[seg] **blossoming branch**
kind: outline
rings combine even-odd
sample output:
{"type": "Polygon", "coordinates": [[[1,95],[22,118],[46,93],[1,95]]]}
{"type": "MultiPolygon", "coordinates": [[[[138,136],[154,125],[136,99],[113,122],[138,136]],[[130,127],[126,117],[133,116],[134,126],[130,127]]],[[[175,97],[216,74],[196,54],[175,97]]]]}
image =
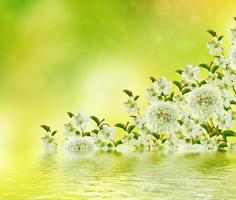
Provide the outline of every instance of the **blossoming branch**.
{"type": "MultiPolygon", "coordinates": [[[[140,96],[127,89],[123,90],[128,98],[124,105],[131,120],[125,123],[118,123],[111,127],[104,119],[100,119],[94,116],[89,117],[81,113],[75,114],[68,112],[70,121],[64,125],[64,129],[65,141],[63,146],[65,150],[75,152],[85,152],[98,150],[107,151],[118,151],[122,152],[131,151],[148,151],[152,150],[163,151],[171,151],[182,150],[186,151],[219,150],[227,150],[232,148],[236,145],[229,142],[228,138],[236,135],[232,128],[236,123],[236,113],[233,108],[236,103],[236,86],[235,82],[236,78],[236,28],[230,30],[230,39],[231,45],[227,54],[223,47],[223,36],[218,36],[215,31],[207,30],[211,36],[211,40],[206,44],[210,54],[214,57],[210,64],[202,63],[197,66],[187,65],[185,70],[180,69],[176,71],[180,76],[180,80],[168,81],[166,77],[162,77],[158,79],[150,77],[152,84],[150,88],[146,89],[146,94],[147,106],[142,113],[138,103],[140,96]],[[200,69],[206,70],[207,74],[203,80],[199,78],[200,69]],[[94,128],[88,131],[88,124],[93,121],[94,128]],[[116,133],[119,128],[124,133],[120,136],[116,133]]],[[[56,131],[51,131],[50,127],[44,125],[40,126],[47,132],[42,139],[44,146],[47,151],[56,151],[57,145],[55,137],[56,131]]]]}

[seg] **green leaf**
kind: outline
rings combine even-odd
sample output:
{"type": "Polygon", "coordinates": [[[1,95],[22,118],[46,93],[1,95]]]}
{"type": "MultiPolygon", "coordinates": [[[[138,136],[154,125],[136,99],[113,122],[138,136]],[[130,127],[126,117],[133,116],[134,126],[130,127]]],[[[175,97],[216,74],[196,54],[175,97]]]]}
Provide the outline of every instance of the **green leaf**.
{"type": "Polygon", "coordinates": [[[181,75],[183,72],[183,70],[176,70],[177,73],[181,75]]]}
{"type": "Polygon", "coordinates": [[[217,70],[219,67],[218,65],[214,65],[211,69],[211,72],[214,74],[217,70]]]}
{"type": "Polygon", "coordinates": [[[211,30],[207,30],[208,33],[214,37],[218,36],[217,35],[215,31],[211,30]]]}
{"type": "Polygon", "coordinates": [[[135,101],[141,96],[138,95],[134,97],[134,101],[135,101]]]}
{"type": "Polygon", "coordinates": [[[210,132],[210,128],[208,124],[201,124],[201,128],[202,126],[207,132],[208,134],[210,132]]]}
{"type": "Polygon", "coordinates": [[[198,65],[200,66],[199,67],[207,69],[209,72],[210,70],[210,66],[207,64],[202,63],[198,65]]]}
{"type": "Polygon", "coordinates": [[[139,136],[140,136],[137,132],[133,132],[135,140],[136,138],[137,140],[139,136]]]}
{"type": "Polygon", "coordinates": [[[45,125],[41,125],[40,127],[44,129],[46,132],[50,132],[51,130],[49,126],[45,125]]]}
{"type": "Polygon", "coordinates": [[[158,96],[158,100],[163,100],[163,96],[158,96]]]}
{"type": "Polygon", "coordinates": [[[182,90],[182,95],[183,95],[192,91],[190,88],[186,88],[182,90]]]}
{"type": "Polygon", "coordinates": [[[173,98],[175,93],[173,91],[170,95],[171,98],[173,98]]]}
{"type": "Polygon", "coordinates": [[[59,131],[56,130],[52,132],[51,135],[53,136],[59,131]]]}
{"type": "Polygon", "coordinates": [[[188,143],[190,143],[190,139],[187,138],[184,140],[188,143]]]}
{"type": "Polygon", "coordinates": [[[127,132],[129,133],[133,132],[132,131],[135,127],[136,126],[132,125],[128,127],[127,132]]]}
{"type": "Polygon", "coordinates": [[[236,17],[234,17],[233,18],[236,22],[236,17]]]}
{"type": "Polygon", "coordinates": [[[167,140],[167,138],[163,138],[162,143],[163,145],[167,140]]]}
{"type": "Polygon", "coordinates": [[[149,77],[152,82],[155,82],[157,80],[153,77],[149,77]]]}
{"type": "Polygon", "coordinates": [[[121,123],[118,123],[113,126],[123,129],[125,132],[126,130],[126,125],[125,125],[121,123]]]}
{"type": "Polygon", "coordinates": [[[75,135],[81,135],[81,133],[78,129],[75,133],[77,134],[75,135]]]}
{"type": "Polygon", "coordinates": [[[111,126],[107,123],[101,123],[99,126],[99,127],[101,130],[104,125],[111,126]]]}
{"type": "Polygon", "coordinates": [[[84,131],[83,136],[91,136],[90,132],[85,132],[84,131]]]}
{"type": "Polygon", "coordinates": [[[168,99],[169,101],[173,101],[174,93],[173,91],[169,96],[168,99]]]}
{"type": "Polygon", "coordinates": [[[198,84],[201,86],[205,84],[206,84],[208,83],[204,80],[203,80],[198,84]]]}
{"type": "Polygon", "coordinates": [[[179,124],[182,125],[184,123],[183,120],[178,120],[179,124]]]}
{"type": "Polygon", "coordinates": [[[236,132],[232,130],[226,130],[221,133],[227,136],[236,136],[236,132]]]}
{"type": "Polygon", "coordinates": [[[67,112],[67,114],[68,114],[70,118],[71,118],[75,115],[71,112],[67,112]]]}
{"type": "Polygon", "coordinates": [[[113,147],[113,145],[114,144],[110,143],[107,145],[109,148],[113,147]]]}
{"type": "Polygon", "coordinates": [[[198,138],[196,138],[195,141],[196,144],[201,144],[201,140],[198,138]]]}
{"type": "Polygon", "coordinates": [[[152,134],[157,140],[160,139],[160,135],[156,133],[152,133],[152,134]]]}
{"type": "Polygon", "coordinates": [[[123,143],[122,140],[119,140],[115,142],[115,146],[117,146],[123,143]]]}
{"type": "Polygon", "coordinates": [[[100,132],[96,129],[92,129],[94,130],[90,131],[96,134],[98,134],[100,132]]]}
{"type": "Polygon", "coordinates": [[[236,105],[236,101],[232,100],[230,103],[230,104],[235,105],[236,105]]]}
{"type": "Polygon", "coordinates": [[[219,79],[222,79],[224,76],[225,75],[219,72],[216,72],[218,76],[219,79]]]}
{"type": "Polygon", "coordinates": [[[231,106],[227,107],[228,108],[224,107],[224,110],[228,112],[231,108],[231,106]]]}
{"type": "Polygon", "coordinates": [[[222,40],[224,36],[222,35],[218,37],[218,41],[222,40]]]}
{"type": "Polygon", "coordinates": [[[134,96],[133,95],[132,91],[125,89],[122,91],[125,93],[130,97],[134,96]]]}
{"type": "Polygon", "coordinates": [[[100,120],[95,116],[90,116],[90,117],[97,125],[98,127],[100,124],[100,120]]]}
{"type": "Polygon", "coordinates": [[[194,88],[198,87],[197,86],[197,84],[193,83],[190,85],[194,88]]]}
{"type": "Polygon", "coordinates": [[[236,136],[236,132],[232,130],[226,130],[222,132],[222,135],[224,139],[224,141],[227,141],[227,137],[229,137],[236,136]]]}
{"type": "Polygon", "coordinates": [[[226,149],[224,148],[228,146],[226,142],[223,142],[218,145],[218,150],[223,151],[226,149]]]}
{"type": "MultiPolygon", "coordinates": [[[[214,131],[209,133],[209,136],[212,137],[216,135],[219,135],[220,134],[220,130],[218,129],[217,129],[214,131]]],[[[210,128],[209,127],[209,129],[210,129],[210,128]]]]}
{"type": "Polygon", "coordinates": [[[179,89],[181,91],[183,87],[181,83],[178,81],[173,81],[173,84],[177,86],[179,89]]]}

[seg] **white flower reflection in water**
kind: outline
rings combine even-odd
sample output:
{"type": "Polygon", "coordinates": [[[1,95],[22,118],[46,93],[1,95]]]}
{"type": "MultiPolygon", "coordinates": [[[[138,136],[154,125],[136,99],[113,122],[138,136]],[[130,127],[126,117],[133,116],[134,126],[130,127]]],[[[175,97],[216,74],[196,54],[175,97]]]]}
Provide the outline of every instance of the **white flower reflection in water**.
{"type": "Polygon", "coordinates": [[[201,199],[236,199],[236,193],[235,189],[236,181],[236,155],[228,153],[177,154],[170,156],[159,155],[156,153],[134,153],[125,155],[112,153],[99,153],[92,155],[81,155],[76,158],[60,157],[61,153],[56,156],[47,156],[42,159],[40,165],[36,168],[30,168],[30,166],[25,166],[25,170],[11,171],[0,171],[1,175],[0,184],[1,185],[0,192],[2,199],[67,199],[71,200],[86,199],[122,199],[126,200],[135,199],[201,199]]]}

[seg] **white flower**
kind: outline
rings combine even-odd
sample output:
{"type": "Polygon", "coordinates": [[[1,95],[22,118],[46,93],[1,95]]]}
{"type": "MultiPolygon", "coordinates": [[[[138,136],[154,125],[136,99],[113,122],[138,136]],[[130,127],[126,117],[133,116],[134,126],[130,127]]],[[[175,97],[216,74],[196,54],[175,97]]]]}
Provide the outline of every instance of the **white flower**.
{"type": "Polygon", "coordinates": [[[177,107],[174,103],[168,102],[155,102],[147,107],[147,109],[145,113],[145,117],[146,125],[148,129],[154,132],[161,133],[174,133],[177,129],[179,126],[179,124],[177,120],[179,119],[179,111],[177,107]]]}
{"type": "Polygon", "coordinates": [[[158,95],[159,97],[158,93],[153,89],[155,88],[149,88],[151,89],[146,89],[145,93],[146,91],[146,98],[148,103],[150,104],[157,100],[158,100],[158,95]]]}
{"type": "Polygon", "coordinates": [[[183,128],[183,133],[185,137],[189,139],[193,139],[201,133],[202,129],[202,127],[200,126],[201,125],[191,120],[187,120],[187,122],[186,120],[182,126],[183,128]]]}
{"type": "Polygon", "coordinates": [[[235,100],[234,94],[233,96],[228,90],[222,90],[222,94],[223,104],[225,108],[229,108],[231,104],[231,101],[235,100]]]}
{"type": "Polygon", "coordinates": [[[137,144],[137,139],[134,138],[134,134],[132,133],[125,132],[121,140],[122,142],[131,146],[133,146],[137,144]]]}
{"type": "Polygon", "coordinates": [[[216,73],[212,74],[214,73],[209,72],[207,78],[206,77],[206,82],[209,84],[215,84],[213,85],[217,84],[218,79],[216,78],[218,77],[216,73]]]}
{"type": "Polygon", "coordinates": [[[161,146],[165,149],[163,149],[165,153],[172,153],[176,151],[179,145],[178,143],[180,142],[175,139],[177,138],[168,138],[161,146]]]}
{"type": "Polygon", "coordinates": [[[95,150],[95,144],[93,138],[88,136],[83,137],[77,136],[72,136],[74,137],[70,137],[65,141],[64,148],[67,150],[75,152],[87,152],[95,150]]]}
{"type": "Polygon", "coordinates": [[[114,151],[115,149],[115,148],[112,144],[111,146],[107,145],[103,145],[100,147],[102,151],[114,151]]]}
{"type": "Polygon", "coordinates": [[[212,137],[211,136],[209,143],[207,145],[208,150],[210,150],[217,151],[218,149],[218,145],[223,142],[223,139],[221,135],[216,135],[212,137]]]}
{"type": "Polygon", "coordinates": [[[187,65],[186,69],[182,74],[182,76],[187,83],[192,83],[198,80],[199,78],[199,67],[197,67],[193,68],[192,65],[187,65]]]}
{"type": "Polygon", "coordinates": [[[220,82],[219,80],[219,85],[218,85],[220,89],[230,89],[233,85],[234,81],[231,76],[224,76],[220,82]]]}
{"type": "Polygon", "coordinates": [[[178,106],[185,106],[186,105],[186,101],[185,96],[180,93],[180,94],[175,95],[173,98],[174,102],[178,104],[178,106]]]}
{"type": "Polygon", "coordinates": [[[229,64],[227,68],[222,70],[223,75],[227,77],[229,77],[233,80],[236,80],[236,73],[234,69],[230,66],[230,61],[228,57],[229,63],[229,64]]]}
{"type": "Polygon", "coordinates": [[[138,138],[138,140],[137,145],[141,145],[145,148],[150,148],[151,141],[152,142],[156,141],[156,138],[152,135],[145,132],[142,132],[138,138]]]}
{"type": "Polygon", "coordinates": [[[56,152],[57,148],[57,143],[52,142],[54,143],[48,143],[43,141],[44,148],[45,152],[49,153],[52,152],[56,152]]]}
{"type": "Polygon", "coordinates": [[[218,115],[218,121],[217,119],[218,123],[216,124],[218,124],[220,129],[225,129],[225,128],[227,129],[231,127],[231,121],[232,123],[231,114],[229,113],[224,113],[226,114],[222,114],[218,115]]]}
{"type": "Polygon", "coordinates": [[[143,128],[145,124],[145,120],[140,116],[136,116],[133,120],[134,124],[139,130],[143,129],[143,128]]]}
{"type": "Polygon", "coordinates": [[[137,103],[138,102],[132,99],[134,98],[129,98],[127,102],[124,103],[126,110],[129,114],[135,114],[139,112],[139,108],[137,103]]]}
{"type": "Polygon", "coordinates": [[[226,68],[229,63],[227,59],[223,56],[220,56],[215,58],[215,63],[216,65],[221,67],[222,69],[226,69],[226,68]]]}
{"type": "Polygon", "coordinates": [[[229,66],[234,70],[236,70],[236,45],[235,45],[231,47],[228,58],[229,60],[230,65],[229,66]]]}
{"type": "Polygon", "coordinates": [[[166,77],[161,77],[159,81],[155,81],[153,84],[154,89],[155,91],[158,95],[159,97],[161,94],[166,95],[167,95],[172,85],[172,82],[168,81],[167,81],[166,77]]]}
{"type": "Polygon", "coordinates": [[[211,41],[207,43],[207,48],[209,48],[209,52],[210,54],[215,56],[220,55],[223,53],[222,41],[220,40],[219,42],[218,40],[215,36],[214,39],[211,41]]]}
{"type": "Polygon", "coordinates": [[[103,129],[98,132],[98,139],[106,143],[108,143],[115,140],[116,129],[114,127],[110,127],[107,125],[103,125],[102,128],[103,129]]]}
{"type": "Polygon", "coordinates": [[[216,114],[221,113],[223,109],[223,105],[221,96],[219,91],[217,88],[207,84],[208,85],[203,85],[202,87],[194,89],[192,92],[188,93],[187,102],[188,108],[191,113],[199,118],[204,120],[210,118],[212,118],[214,114],[216,114]]]}
{"type": "Polygon", "coordinates": [[[235,45],[236,41],[236,28],[230,30],[231,39],[232,43],[234,43],[235,45]]]}
{"type": "Polygon", "coordinates": [[[76,135],[76,131],[72,124],[70,123],[66,124],[64,126],[64,134],[66,137],[75,136],[76,135]]]}
{"type": "Polygon", "coordinates": [[[181,144],[178,149],[178,151],[185,153],[188,152],[189,154],[189,152],[193,153],[197,153],[202,152],[206,150],[205,146],[201,144],[194,144],[184,143],[186,144],[181,144]]]}
{"type": "Polygon", "coordinates": [[[45,152],[55,152],[57,149],[57,144],[55,140],[55,137],[54,136],[50,136],[52,135],[48,133],[43,137],[41,139],[42,143],[44,147],[45,152]]]}
{"type": "Polygon", "coordinates": [[[234,77],[231,75],[227,75],[227,74],[221,79],[217,78],[214,80],[213,80],[210,82],[206,81],[209,83],[213,86],[213,85],[218,87],[221,91],[224,90],[228,90],[228,91],[232,89],[234,84],[234,77]]]}
{"type": "Polygon", "coordinates": [[[228,71],[227,72],[223,78],[222,77],[222,81],[224,81],[223,85],[224,85],[223,89],[229,89],[227,90],[232,89],[234,88],[232,87],[236,88],[236,80],[235,82],[236,78],[236,74],[233,74],[233,71],[232,73],[228,71]]]}
{"type": "Polygon", "coordinates": [[[210,137],[208,133],[206,132],[202,132],[199,136],[199,138],[201,142],[201,144],[205,145],[206,144],[210,141],[210,137]]]}
{"type": "Polygon", "coordinates": [[[126,153],[130,151],[131,150],[131,146],[130,148],[129,144],[123,143],[124,144],[119,144],[115,149],[117,152],[126,153]]]}
{"type": "Polygon", "coordinates": [[[74,127],[74,128],[78,129],[79,128],[83,131],[86,129],[90,120],[90,118],[86,116],[86,115],[82,113],[78,113],[78,115],[77,116],[73,116],[72,119],[72,123],[74,127]]]}

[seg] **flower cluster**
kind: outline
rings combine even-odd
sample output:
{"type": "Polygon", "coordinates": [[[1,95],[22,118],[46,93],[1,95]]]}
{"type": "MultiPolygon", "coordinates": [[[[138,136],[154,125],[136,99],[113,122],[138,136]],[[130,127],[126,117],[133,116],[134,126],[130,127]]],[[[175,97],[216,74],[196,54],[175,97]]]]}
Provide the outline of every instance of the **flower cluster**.
{"type": "Polygon", "coordinates": [[[48,152],[55,152],[57,149],[57,145],[56,141],[55,136],[57,132],[58,131],[51,131],[51,128],[49,126],[45,125],[41,125],[41,129],[42,128],[46,131],[45,136],[41,138],[42,142],[44,146],[45,151],[48,152]]]}
{"type": "MultiPolygon", "coordinates": [[[[111,127],[104,119],[100,119],[94,116],[89,117],[79,112],[77,116],[68,111],[70,122],[64,125],[64,134],[65,136],[64,149],[75,152],[85,152],[97,150],[108,151],[117,151],[121,152],[139,150],[157,150],[174,151],[179,149],[188,151],[211,150],[226,150],[233,146],[229,141],[229,137],[236,136],[232,128],[236,123],[236,112],[233,107],[236,103],[236,28],[230,30],[231,38],[231,45],[227,54],[223,47],[223,36],[218,36],[215,31],[207,30],[211,37],[211,41],[206,44],[209,49],[209,53],[213,56],[213,60],[209,64],[202,63],[195,66],[187,65],[185,69],[175,71],[180,75],[178,80],[172,81],[168,81],[166,77],[161,77],[159,80],[151,76],[152,86],[146,90],[147,107],[142,111],[138,103],[140,96],[134,95],[132,91],[125,89],[124,92],[128,98],[124,105],[130,118],[129,122],[123,123],[118,123],[111,127]],[[200,68],[202,68],[208,72],[201,74],[200,68]],[[93,124],[88,131],[89,125],[92,120],[93,124]]],[[[47,149],[55,150],[57,146],[54,136],[56,132],[52,132],[48,126],[41,126],[46,130],[46,134],[42,139],[47,149]]]]}

